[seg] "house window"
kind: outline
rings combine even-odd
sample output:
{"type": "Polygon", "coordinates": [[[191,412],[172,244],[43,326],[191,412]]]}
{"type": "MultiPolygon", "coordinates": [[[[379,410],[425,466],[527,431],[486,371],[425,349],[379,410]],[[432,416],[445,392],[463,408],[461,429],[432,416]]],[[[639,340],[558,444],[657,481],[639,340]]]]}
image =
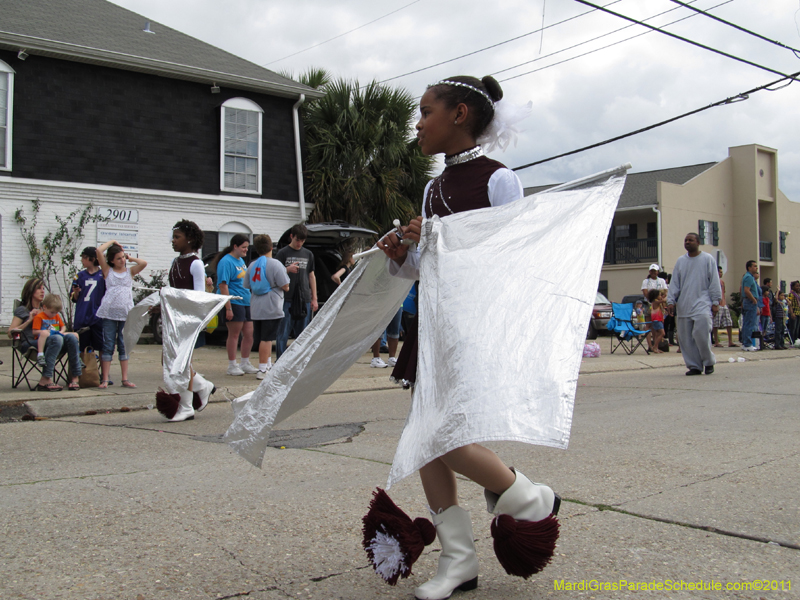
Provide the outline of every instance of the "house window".
{"type": "Polygon", "coordinates": [[[11,170],[11,142],[12,138],[13,94],[14,72],[6,63],[0,60],[0,170],[11,170]]]}
{"type": "Polygon", "coordinates": [[[615,239],[619,240],[622,239],[637,239],[637,223],[621,225],[615,225],[615,239]]]}
{"type": "Polygon", "coordinates": [[[256,103],[244,98],[233,98],[223,103],[221,113],[221,190],[226,191],[261,194],[261,165],[262,135],[262,110],[256,103]]]}
{"type": "Polygon", "coordinates": [[[719,229],[718,222],[699,220],[698,223],[698,234],[700,238],[700,244],[703,245],[707,244],[715,246],[719,246],[719,229]]]}

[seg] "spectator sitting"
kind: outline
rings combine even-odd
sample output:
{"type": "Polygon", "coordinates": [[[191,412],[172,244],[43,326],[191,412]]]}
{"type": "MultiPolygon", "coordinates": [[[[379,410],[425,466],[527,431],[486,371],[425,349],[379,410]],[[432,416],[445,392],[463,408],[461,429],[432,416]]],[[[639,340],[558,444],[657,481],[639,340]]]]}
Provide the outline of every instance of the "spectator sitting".
{"type": "MultiPolygon", "coordinates": [[[[45,297],[45,289],[43,280],[39,278],[31,278],[24,284],[21,295],[21,304],[17,308],[8,331],[9,338],[19,333],[21,343],[20,350],[24,353],[31,347],[36,346],[37,342],[33,334],[32,325],[34,320],[42,311],[42,302],[45,297]]],[[[80,353],[78,339],[72,336],[49,336],[44,349],[45,364],[42,370],[42,376],[36,387],[36,391],[61,391],[63,387],[54,383],[52,379],[56,361],[63,348],[66,347],[69,358],[71,374],[70,390],[79,390],[78,379],[81,373],[80,353]]]]}

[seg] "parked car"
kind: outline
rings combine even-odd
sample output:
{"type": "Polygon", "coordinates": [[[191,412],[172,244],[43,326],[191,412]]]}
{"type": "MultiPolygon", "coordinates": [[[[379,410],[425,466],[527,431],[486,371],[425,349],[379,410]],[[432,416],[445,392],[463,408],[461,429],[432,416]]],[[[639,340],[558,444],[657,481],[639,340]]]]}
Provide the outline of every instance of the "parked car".
{"type": "Polygon", "coordinates": [[[587,339],[596,339],[600,331],[606,331],[608,322],[612,316],[612,308],[611,303],[602,293],[597,292],[591,318],[588,329],[587,335],[587,339]]]}
{"type": "MultiPolygon", "coordinates": [[[[314,254],[318,302],[320,310],[337,286],[331,279],[331,275],[339,269],[343,256],[343,246],[352,240],[365,240],[378,237],[377,232],[338,220],[331,222],[307,224],[308,236],[304,246],[314,254]]],[[[275,252],[290,244],[290,228],[281,236],[276,245],[275,252]]]]}
{"type": "Polygon", "coordinates": [[[644,305],[649,305],[648,300],[640,293],[636,293],[638,294],[627,295],[622,298],[621,303],[629,303],[634,304],[638,301],[642,301],[644,305]]]}

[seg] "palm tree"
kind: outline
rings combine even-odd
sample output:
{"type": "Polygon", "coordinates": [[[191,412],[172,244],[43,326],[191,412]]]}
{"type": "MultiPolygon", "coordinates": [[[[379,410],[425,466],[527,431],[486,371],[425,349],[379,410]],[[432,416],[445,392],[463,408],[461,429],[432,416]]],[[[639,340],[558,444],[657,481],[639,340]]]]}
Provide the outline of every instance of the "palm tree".
{"type": "Polygon", "coordinates": [[[416,104],[405,90],[389,88],[374,82],[362,87],[357,81],[332,80],[323,69],[311,69],[298,79],[303,83],[326,91],[325,97],[309,102],[303,109],[307,154],[305,160],[306,198],[316,206],[308,219],[312,223],[339,219],[382,232],[389,230],[395,218],[405,222],[419,214],[424,187],[431,175],[434,159],[422,155],[412,134],[416,104]]]}

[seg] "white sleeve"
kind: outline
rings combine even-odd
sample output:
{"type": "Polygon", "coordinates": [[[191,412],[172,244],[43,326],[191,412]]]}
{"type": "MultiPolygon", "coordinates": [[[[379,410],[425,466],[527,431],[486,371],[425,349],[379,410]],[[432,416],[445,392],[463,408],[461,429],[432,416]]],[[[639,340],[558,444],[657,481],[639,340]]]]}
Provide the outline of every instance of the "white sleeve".
{"type": "Polygon", "coordinates": [[[429,218],[426,212],[426,200],[428,197],[429,189],[433,182],[433,179],[426,184],[423,195],[422,211],[421,216],[425,219],[429,218]]]}
{"type": "Polygon", "coordinates": [[[516,173],[505,167],[494,172],[491,176],[488,185],[488,194],[491,206],[500,206],[519,199],[524,196],[523,187],[516,173]]]}
{"type": "Polygon", "coordinates": [[[204,267],[202,260],[195,260],[191,262],[190,270],[193,280],[193,289],[196,291],[205,291],[205,281],[206,277],[204,267]]]}

